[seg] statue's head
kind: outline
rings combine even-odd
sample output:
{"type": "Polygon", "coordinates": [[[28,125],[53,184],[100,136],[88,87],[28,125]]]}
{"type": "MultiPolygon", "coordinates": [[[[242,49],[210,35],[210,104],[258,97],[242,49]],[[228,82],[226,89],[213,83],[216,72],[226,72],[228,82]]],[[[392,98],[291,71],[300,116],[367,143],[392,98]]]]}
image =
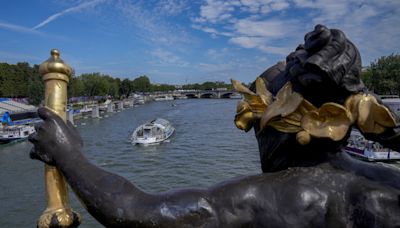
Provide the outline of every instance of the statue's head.
{"type": "Polygon", "coordinates": [[[316,25],[314,30],[306,34],[304,38],[304,44],[299,45],[294,52],[290,53],[286,59],[286,64],[284,72],[286,79],[292,82],[294,91],[298,92],[311,102],[318,107],[324,103],[332,101],[344,104],[343,103],[350,94],[361,92],[366,90],[365,86],[360,78],[361,68],[361,57],[355,45],[348,39],[342,31],[335,29],[329,29],[322,25],[316,25]]]}
{"type": "Polygon", "coordinates": [[[366,89],[360,77],[361,65],[360,55],[356,47],[345,36],[340,30],[330,29],[318,24],[313,31],[306,34],[304,44],[299,45],[296,50],[288,55],[285,62],[280,62],[269,68],[262,74],[257,79],[249,89],[243,87],[240,83],[233,81],[235,88],[244,95],[244,100],[239,103],[235,120],[237,127],[246,131],[254,127],[258,141],[263,171],[272,171],[284,169],[290,166],[314,165],[326,159],[329,153],[338,153],[346,144],[352,125],[356,124],[363,131],[376,133],[383,132],[384,128],[394,124],[388,110],[377,102],[374,96],[366,94],[366,89]],[[379,123],[377,128],[375,122],[379,122],[376,112],[371,114],[366,107],[371,107],[384,113],[386,120],[379,123]]]}

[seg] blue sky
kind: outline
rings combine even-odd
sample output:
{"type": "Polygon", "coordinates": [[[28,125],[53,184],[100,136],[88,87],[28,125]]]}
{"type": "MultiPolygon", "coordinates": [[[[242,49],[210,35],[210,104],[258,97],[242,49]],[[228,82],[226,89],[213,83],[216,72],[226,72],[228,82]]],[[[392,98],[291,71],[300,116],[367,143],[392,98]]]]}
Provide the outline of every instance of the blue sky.
{"type": "Polygon", "coordinates": [[[230,1],[210,0],[34,0],[1,0],[0,15],[0,62],[14,63],[19,62],[40,63],[49,57],[50,48],[58,48],[61,52],[62,58],[74,68],[77,75],[83,73],[98,72],[122,78],[135,78],[141,75],[147,75],[153,83],[181,84],[210,81],[225,81],[234,78],[244,82],[250,82],[268,67],[285,58],[303,39],[305,33],[312,30],[315,25],[320,23],[332,28],[338,28],[344,31],[349,39],[355,43],[361,53],[363,65],[366,66],[379,57],[400,52],[400,0],[352,0],[283,0],[279,1],[265,0],[234,0],[230,1]]]}

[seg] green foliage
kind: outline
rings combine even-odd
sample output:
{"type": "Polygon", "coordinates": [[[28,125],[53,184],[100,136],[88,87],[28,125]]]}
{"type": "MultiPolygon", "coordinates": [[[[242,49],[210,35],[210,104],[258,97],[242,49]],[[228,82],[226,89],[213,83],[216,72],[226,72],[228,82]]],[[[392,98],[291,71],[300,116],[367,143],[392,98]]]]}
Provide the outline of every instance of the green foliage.
{"type": "Polygon", "coordinates": [[[34,65],[33,67],[32,74],[29,78],[28,89],[28,93],[27,95],[31,104],[35,105],[39,105],[42,101],[44,98],[44,83],[39,73],[39,65],[34,65]]]}
{"type": "Polygon", "coordinates": [[[19,63],[15,65],[11,65],[6,63],[0,63],[0,96],[5,97],[27,97],[27,91],[28,85],[27,83],[29,79],[33,74],[33,68],[27,63],[19,63]]]}
{"type": "Polygon", "coordinates": [[[84,85],[83,80],[79,77],[72,77],[70,80],[68,88],[68,97],[75,97],[82,96],[84,93],[85,88],[84,85]]]}
{"type": "MultiPolygon", "coordinates": [[[[126,79],[115,78],[111,76],[98,73],[87,73],[76,77],[73,76],[70,80],[68,88],[68,97],[75,97],[86,96],[90,97],[99,96],[111,96],[115,98],[125,97],[129,96],[132,92],[144,92],[167,91],[172,91],[176,89],[175,86],[166,84],[151,84],[149,77],[145,75],[140,76],[132,80],[126,79]]],[[[9,63],[0,63],[0,97],[28,97],[30,102],[35,105],[40,104],[44,98],[44,84],[40,75],[38,65],[31,66],[27,63],[7,64],[9,63]]],[[[221,82],[205,82],[201,84],[193,84],[183,85],[182,89],[208,90],[222,88],[232,89],[232,85],[221,82]]]]}
{"type": "MultiPolygon", "coordinates": [[[[111,76],[98,73],[90,73],[71,78],[68,90],[68,97],[90,96],[88,97],[110,95],[116,98],[129,96],[133,92],[141,92],[170,91],[175,90],[175,86],[164,84],[151,84],[150,79],[145,75],[140,76],[132,80],[115,78],[111,76]]],[[[9,63],[0,63],[0,97],[28,97],[31,103],[37,105],[43,100],[44,92],[44,85],[38,71],[39,65],[31,66],[27,63],[7,64],[9,63]]],[[[362,71],[361,76],[364,82],[368,88],[378,94],[400,94],[400,55],[393,54],[388,56],[384,56],[372,63],[370,67],[362,71]]],[[[224,88],[231,90],[233,85],[222,82],[205,82],[201,84],[198,83],[183,85],[181,89],[192,90],[207,90],[224,88]]]]}
{"type": "Polygon", "coordinates": [[[133,84],[129,79],[126,79],[122,80],[122,81],[120,85],[120,91],[121,95],[128,96],[132,92],[133,88],[133,84]]]}
{"type": "Polygon", "coordinates": [[[166,84],[159,84],[155,85],[151,85],[151,91],[172,91],[176,89],[175,86],[170,85],[166,84]]]}
{"type": "Polygon", "coordinates": [[[42,81],[36,80],[34,80],[30,82],[28,86],[28,97],[31,104],[35,105],[39,105],[42,101],[44,98],[44,85],[42,81]]]}
{"type": "Polygon", "coordinates": [[[109,85],[107,88],[108,88],[108,90],[107,94],[113,97],[119,97],[119,93],[120,87],[121,82],[119,78],[113,78],[110,76],[105,76],[105,78],[107,81],[109,85]]]}
{"type": "Polygon", "coordinates": [[[229,90],[233,90],[231,89],[233,88],[231,84],[227,84],[223,82],[218,82],[205,82],[201,84],[196,83],[194,84],[189,84],[182,86],[182,89],[189,90],[209,90],[216,89],[225,88],[229,90]]]}
{"type": "Polygon", "coordinates": [[[380,58],[376,61],[372,63],[368,69],[362,73],[362,78],[369,89],[373,91],[378,94],[384,95],[385,94],[400,94],[400,55],[392,54],[388,56],[384,56],[380,58]]]}
{"type": "Polygon", "coordinates": [[[27,63],[7,64],[9,63],[0,63],[0,97],[28,97],[32,104],[39,104],[43,98],[44,86],[38,71],[39,67],[37,64],[32,67],[27,63]]]}
{"type": "Polygon", "coordinates": [[[151,89],[151,84],[149,78],[145,75],[139,77],[134,79],[132,83],[132,87],[133,91],[138,92],[149,92],[151,89]]]}
{"type": "Polygon", "coordinates": [[[114,79],[107,75],[101,75],[98,73],[93,73],[91,74],[83,74],[79,77],[82,81],[84,86],[84,90],[82,95],[91,97],[94,96],[103,96],[108,95],[115,94],[117,89],[116,86],[115,79],[114,79]]]}

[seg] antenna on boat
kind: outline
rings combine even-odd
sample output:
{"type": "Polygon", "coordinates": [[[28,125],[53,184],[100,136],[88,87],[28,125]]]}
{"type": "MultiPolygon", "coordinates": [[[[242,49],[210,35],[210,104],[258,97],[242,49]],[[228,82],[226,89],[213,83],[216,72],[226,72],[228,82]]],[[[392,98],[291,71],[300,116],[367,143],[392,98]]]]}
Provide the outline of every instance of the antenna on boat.
{"type": "MultiPolygon", "coordinates": [[[[73,211],[69,205],[68,187],[65,180],[60,171],[53,167],[46,164],[45,167],[45,182],[47,194],[47,207],[40,217],[37,225],[39,228],[60,227],[75,227],[79,226],[81,220],[80,215],[73,211]]],[[[51,57],[40,65],[39,70],[45,85],[45,106],[53,111],[65,121],[66,121],[67,89],[67,85],[69,82],[71,76],[72,70],[70,66],[64,63],[64,61],[60,59],[60,52],[56,49],[52,49],[50,53],[51,57]]]]}

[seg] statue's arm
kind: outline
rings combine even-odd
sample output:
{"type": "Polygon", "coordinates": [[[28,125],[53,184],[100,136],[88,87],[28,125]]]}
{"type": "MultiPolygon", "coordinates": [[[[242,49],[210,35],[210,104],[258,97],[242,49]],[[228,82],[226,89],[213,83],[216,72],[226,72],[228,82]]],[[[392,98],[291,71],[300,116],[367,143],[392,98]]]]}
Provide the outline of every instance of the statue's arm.
{"type": "Polygon", "coordinates": [[[89,213],[105,226],[110,227],[126,226],[131,227],[150,227],[154,226],[159,227],[179,227],[184,224],[199,227],[206,224],[215,224],[215,219],[216,215],[211,202],[209,202],[209,192],[205,190],[184,190],[160,194],[149,194],[142,191],[136,187],[130,182],[122,177],[104,170],[90,163],[79,151],[75,151],[78,155],[58,161],[56,160],[56,164],[66,178],[71,187],[86,207],[89,213]]]}
{"type": "Polygon", "coordinates": [[[262,226],[283,227],[294,221],[282,216],[276,216],[279,211],[286,213],[288,218],[296,217],[308,227],[325,212],[325,208],[319,208],[326,197],[320,197],[320,193],[314,189],[313,184],[298,184],[309,179],[299,178],[295,169],[272,174],[265,174],[245,177],[224,182],[206,189],[186,189],[157,194],[149,194],[142,191],[124,178],[100,168],[89,162],[82,153],[82,140],[73,126],[66,124],[56,115],[47,109],[42,108],[37,112],[45,121],[29,139],[36,145],[31,152],[32,157],[43,161],[58,168],[66,178],[71,187],[83,203],[91,215],[104,225],[108,227],[233,227],[262,226]],[[304,216],[294,216],[301,211],[315,207],[314,211],[304,216]],[[311,201],[302,196],[303,192],[317,194],[311,201]],[[297,189],[301,185],[301,190],[297,189]]]}
{"type": "MultiPolygon", "coordinates": [[[[207,226],[215,227],[219,222],[220,217],[217,213],[222,197],[213,197],[225,189],[222,187],[206,190],[187,189],[159,194],[149,194],[142,191],[124,178],[100,168],[89,162],[82,153],[82,140],[72,125],[66,124],[50,110],[45,108],[40,108],[38,112],[44,123],[37,127],[37,132],[28,139],[35,145],[31,152],[31,157],[55,166],[62,172],[71,187],[83,203],[91,215],[104,225],[108,227],[128,226],[153,227],[180,227],[184,225],[196,227],[207,226]]],[[[232,193],[229,197],[236,198],[232,193]]]]}
{"type": "MultiPolygon", "coordinates": [[[[319,206],[326,204],[326,193],[317,187],[308,184],[298,184],[299,179],[289,173],[298,171],[293,170],[270,176],[273,174],[264,174],[233,179],[221,183],[206,189],[185,189],[156,194],[148,194],[138,189],[130,182],[122,177],[104,170],[93,165],[84,158],[79,156],[56,163],[70,185],[86,207],[90,214],[107,227],[247,227],[256,226],[287,227],[294,220],[305,225],[300,227],[310,227],[314,224],[322,225],[325,221],[323,216],[326,212],[325,206],[319,206]],[[308,199],[304,194],[312,195],[312,199],[308,199]],[[312,211],[303,215],[304,210],[312,211]],[[279,179],[280,184],[276,184],[275,179],[279,179]],[[281,212],[288,216],[280,216],[281,212]]],[[[308,180],[303,179],[301,181],[307,183],[308,180]]]]}

